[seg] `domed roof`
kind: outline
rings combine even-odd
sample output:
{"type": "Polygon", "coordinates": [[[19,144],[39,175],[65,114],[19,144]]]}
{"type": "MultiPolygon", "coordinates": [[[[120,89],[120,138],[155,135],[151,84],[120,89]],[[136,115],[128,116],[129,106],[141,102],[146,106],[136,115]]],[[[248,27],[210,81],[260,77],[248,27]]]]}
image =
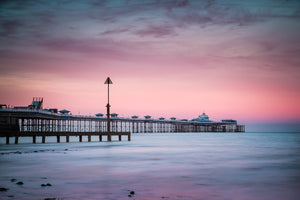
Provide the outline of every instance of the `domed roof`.
{"type": "Polygon", "coordinates": [[[206,115],[203,111],[203,114],[201,115],[198,116],[200,117],[208,117],[208,115],[206,115]]]}
{"type": "Polygon", "coordinates": [[[208,115],[206,115],[203,111],[203,113],[201,116],[200,114],[198,120],[201,121],[209,121],[209,119],[208,115]]]}

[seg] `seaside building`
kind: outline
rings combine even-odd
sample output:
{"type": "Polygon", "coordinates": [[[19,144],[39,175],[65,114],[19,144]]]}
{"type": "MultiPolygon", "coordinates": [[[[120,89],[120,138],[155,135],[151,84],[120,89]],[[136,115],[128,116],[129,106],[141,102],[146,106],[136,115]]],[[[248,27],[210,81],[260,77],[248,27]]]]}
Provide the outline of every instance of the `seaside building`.
{"type": "Polygon", "coordinates": [[[94,115],[97,117],[101,117],[105,116],[101,113],[98,113],[94,115]]]}
{"type": "Polygon", "coordinates": [[[69,111],[64,109],[59,111],[61,114],[67,115],[71,112],[69,111]]]}
{"type": "Polygon", "coordinates": [[[192,120],[192,121],[205,122],[210,122],[211,120],[210,121],[208,115],[206,115],[203,111],[203,114],[201,115],[199,115],[199,117],[192,120]]]}
{"type": "Polygon", "coordinates": [[[112,113],[110,114],[112,118],[117,118],[118,116],[118,114],[116,113],[112,113]]]}
{"type": "Polygon", "coordinates": [[[144,115],[145,119],[151,119],[151,116],[150,115],[146,115],[145,117],[144,115]]]}

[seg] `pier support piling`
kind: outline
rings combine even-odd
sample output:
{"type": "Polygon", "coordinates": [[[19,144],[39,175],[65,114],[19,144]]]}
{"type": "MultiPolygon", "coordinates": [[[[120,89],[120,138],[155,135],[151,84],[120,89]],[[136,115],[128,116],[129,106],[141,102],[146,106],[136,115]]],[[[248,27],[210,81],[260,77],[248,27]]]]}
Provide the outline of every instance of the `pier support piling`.
{"type": "Polygon", "coordinates": [[[18,136],[15,136],[15,144],[18,144],[18,136]]]}
{"type": "Polygon", "coordinates": [[[99,135],[99,141],[102,142],[102,135],[99,135]]]}
{"type": "Polygon", "coordinates": [[[6,144],[9,144],[9,137],[7,135],[6,140],[6,144]]]}
{"type": "Polygon", "coordinates": [[[119,135],[119,141],[121,141],[121,135],[119,135]]]}
{"type": "Polygon", "coordinates": [[[57,143],[60,143],[60,136],[57,136],[57,143]]]}
{"type": "Polygon", "coordinates": [[[67,135],[66,138],[66,142],[69,143],[69,135],[67,135]]]}
{"type": "Polygon", "coordinates": [[[82,135],[80,135],[79,138],[79,142],[82,142],[82,135]]]}
{"type": "Polygon", "coordinates": [[[46,136],[42,136],[42,143],[45,143],[45,140],[46,136]]]}
{"type": "Polygon", "coordinates": [[[91,142],[91,135],[88,135],[88,142],[91,142]]]}
{"type": "Polygon", "coordinates": [[[33,142],[35,145],[36,141],[36,136],[33,136],[33,142]]]}

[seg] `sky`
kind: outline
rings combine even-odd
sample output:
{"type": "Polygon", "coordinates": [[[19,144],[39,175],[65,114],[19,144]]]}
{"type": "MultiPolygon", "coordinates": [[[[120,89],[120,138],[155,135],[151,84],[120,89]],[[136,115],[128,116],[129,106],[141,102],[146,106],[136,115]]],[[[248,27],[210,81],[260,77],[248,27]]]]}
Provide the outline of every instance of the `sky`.
{"type": "Polygon", "coordinates": [[[212,120],[233,119],[243,123],[262,122],[275,123],[279,122],[292,123],[300,123],[300,0],[174,0],[83,0],[79,1],[61,0],[1,0],[0,5],[0,104],[15,106],[25,106],[31,103],[33,97],[44,97],[44,108],[69,109],[73,115],[93,115],[97,113],[106,113],[107,87],[104,83],[108,75],[114,83],[110,87],[110,96],[111,112],[118,113],[120,117],[129,117],[135,114],[142,118],[146,115],[169,118],[192,119],[205,112],[212,120]]]}

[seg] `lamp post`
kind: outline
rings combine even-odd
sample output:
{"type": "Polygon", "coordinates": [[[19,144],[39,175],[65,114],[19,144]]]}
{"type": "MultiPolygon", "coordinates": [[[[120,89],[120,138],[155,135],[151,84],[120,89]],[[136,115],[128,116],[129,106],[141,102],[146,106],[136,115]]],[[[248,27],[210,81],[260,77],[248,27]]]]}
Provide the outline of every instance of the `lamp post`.
{"type": "Polygon", "coordinates": [[[106,106],[107,108],[107,128],[108,136],[107,140],[110,141],[111,141],[110,126],[110,111],[109,96],[109,85],[112,84],[113,84],[110,78],[108,76],[104,84],[107,84],[108,86],[108,102],[106,106]]]}

